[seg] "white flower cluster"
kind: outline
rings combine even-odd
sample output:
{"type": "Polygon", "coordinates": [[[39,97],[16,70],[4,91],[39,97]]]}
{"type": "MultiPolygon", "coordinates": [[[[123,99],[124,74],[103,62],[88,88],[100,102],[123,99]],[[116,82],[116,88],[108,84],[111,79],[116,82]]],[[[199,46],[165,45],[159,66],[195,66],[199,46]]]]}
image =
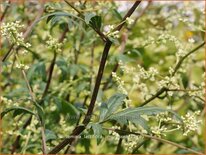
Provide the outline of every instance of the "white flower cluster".
{"type": "Polygon", "coordinates": [[[66,122],[66,118],[62,115],[60,115],[59,126],[60,124],[60,129],[64,129],[65,130],[61,130],[57,133],[60,134],[58,136],[59,138],[63,138],[65,134],[65,131],[67,133],[71,133],[74,128],[73,126],[68,126],[68,124],[66,122]]]}
{"type": "Polygon", "coordinates": [[[187,133],[193,132],[197,130],[198,130],[199,125],[202,121],[201,120],[197,120],[197,117],[200,113],[200,111],[197,111],[193,113],[189,113],[189,112],[184,116],[181,117],[184,123],[184,134],[182,135],[186,136],[189,134],[187,133]]]}
{"type": "Polygon", "coordinates": [[[119,35],[119,31],[114,31],[115,26],[113,25],[107,25],[105,28],[106,30],[107,31],[103,33],[109,37],[114,38],[119,38],[120,36],[119,35]]]}
{"type": "Polygon", "coordinates": [[[119,76],[116,76],[118,75],[114,72],[112,72],[112,76],[116,82],[117,82],[119,91],[126,95],[128,95],[128,93],[126,89],[124,87],[124,80],[123,82],[119,76]]]}
{"type": "Polygon", "coordinates": [[[12,100],[5,97],[1,96],[0,100],[2,100],[0,101],[8,106],[12,106],[10,105],[14,106],[18,106],[18,103],[13,101],[12,100]]]}
{"type": "Polygon", "coordinates": [[[23,33],[21,32],[20,34],[19,31],[22,27],[23,28],[24,25],[20,25],[20,21],[15,21],[17,22],[3,23],[2,24],[0,30],[1,34],[4,36],[5,36],[11,41],[18,46],[20,45],[24,46],[28,48],[31,46],[29,43],[25,43],[24,40],[23,33]]]}
{"type": "Polygon", "coordinates": [[[61,49],[63,45],[63,44],[58,42],[58,40],[54,38],[50,35],[47,37],[49,38],[46,42],[48,49],[53,50],[57,52],[61,52],[62,50],[61,49]]]}
{"type": "Polygon", "coordinates": [[[174,36],[169,34],[170,33],[165,33],[161,34],[158,38],[158,40],[164,43],[167,43],[165,42],[170,41],[174,43],[176,48],[177,48],[176,56],[178,61],[179,59],[179,58],[184,56],[188,53],[187,52],[180,41],[174,36]]]}
{"type": "Polygon", "coordinates": [[[30,69],[29,68],[29,66],[28,65],[20,64],[16,64],[16,68],[26,70],[30,69]]]}
{"type": "Polygon", "coordinates": [[[164,126],[158,127],[160,126],[153,126],[155,127],[151,127],[151,129],[152,133],[156,135],[157,137],[166,136],[165,131],[166,133],[168,129],[164,126]]]}
{"type": "Polygon", "coordinates": [[[127,17],[126,19],[126,23],[129,25],[133,24],[134,22],[134,21],[131,17],[127,17]]]}
{"type": "Polygon", "coordinates": [[[135,68],[133,67],[129,67],[123,64],[124,63],[120,60],[119,62],[120,68],[124,73],[129,73],[130,74],[134,72],[135,70],[135,68]]]}
{"type": "MultiPolygon", "coordinates": [[[[178,83],[177,77],[172,77],[166,76],[163,80],[159,81],[158,86],[159,88],[166,87],[169,89],[180,89],[180,87],[178,83]]],[[[169,91],[171,92],[168,92],[168,95],[171,96],[173,95],[173,92],[169,91]]]]}
{"type": "MultiPolygon", "coordinates": [[[[112,137],[112,141],[116,144],[118,143],[120,136],[117,132],[110,130],[109,129],[109,133],[112,137]]],[[[112,126],[112,129],[119,129],[120,131],[120,127],[118,126],[112,126]]]]}
{"type": "Polygon", "coordinates": [[[132,152],[133,150],[136,146],[138,141],[139,141],[140,137],[141,136],[134,135],[130,135],[132,134],[125,136],[124,139],[123,143],[124,147],[128,152],[132,152]]]}
{"type": "Polygon", "coordinates": [[[152,81],[155,81],[155,76],[158,75],[159,72],[157,71],[158,70],[153,67],[150,67],[148,71],[147,72],[144,68],[139,65],[138,64],[139,73],[139,77],[143,79],[148,79],[152,81]]]}

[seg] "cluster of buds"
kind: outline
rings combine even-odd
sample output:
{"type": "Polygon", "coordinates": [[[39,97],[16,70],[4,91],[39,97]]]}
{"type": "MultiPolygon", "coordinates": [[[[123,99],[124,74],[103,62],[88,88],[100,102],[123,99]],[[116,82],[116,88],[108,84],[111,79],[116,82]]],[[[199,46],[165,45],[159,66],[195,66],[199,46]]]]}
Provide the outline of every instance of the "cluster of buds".
{"type": "Polygon", "coordinates": [[[20,29],[22,29],[24,25],[22,25],[21,26],[20,21],[14,21],[16,22],[2,23],[0,30],[1,34],[9,39],[10,41],[18,46],[24,46],[28,48],[31,46],[29,43],[25,43],[23,35],[23,33],[18,31],[20,31],[20,29]]]}

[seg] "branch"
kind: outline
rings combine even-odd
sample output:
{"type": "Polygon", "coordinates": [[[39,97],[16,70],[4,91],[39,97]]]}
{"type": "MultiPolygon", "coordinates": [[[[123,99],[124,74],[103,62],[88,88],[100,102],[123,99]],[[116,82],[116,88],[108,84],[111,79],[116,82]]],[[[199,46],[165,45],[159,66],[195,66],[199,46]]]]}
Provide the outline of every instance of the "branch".
{"type": "MultiPolygon", "coordinates": [[[[36,98],[33,91],[31,86],[29,82],[25,72],[24,69],[21,69],[21,71],[23,75],[23,77],[26,83],[27,87],[29,91],[29,93],[33,101],[36,102],[36,98]]],[[[42,122],[40,122],[41,126],[42,141],[42,148],[43,154],[46,154],[46,142],[45,133],[44,124],[43,126],[42,122]]],[[[20,61],[17,55],[17,53],[15,56],[19,64],[20,64],[20,61]]]]}
{"type": "Polygon", "coordinates": [[[134,132],[123,130],[108,128],[102,128],[104,129],[113,131],[121,135],[122,134],[129,134],[136,135],[140,136],[139,135],[144,137],[147,138],[159,141],[165,143],[175,146],[182,149],[187,150],[191,152],[196,154],[200,154],[203,155],[204,153],[196,151],[192,149],[188,148],[184,146],[168,140],[164,139],[158,137],[145,134],[141,133],[134,132]]]}
{"type": "MultiPolygon", "coordinates": [[[[139,15],[137,16],[136,17],[133,24],[128,28],[127,29],[128,31],[132,30],[139,19],[143,16],[145,12],[148,8],[150,5],[152,1],[153,0],[150,0],[145,8],[141,11],[139,15]]],[[[103,87],[103,90],[105,90],[109,87],[108,86],[112,79],[112,74],[110,74],[108,79],[106,81],[103,87]]],[[[127,39],[128,36],[122,36],[123,40],[122,41],[122,46],[121,53],[124,53],[125,46],[127,39]]],[[[117,62],[113,68],[112,72],[116,72],[117,71],[119,67],[119,63],[117,62]]],[[[127,35],[127,33],[124,34],[127,35]]]]}
{"type": "MultiPolygon", "coordinates": [[[[193,53],[199,49],[204,46],[205,42],[204,42],[189,52],[183,57],[181,58],[175,67],[173,74],[172,72],[172,77],[173,77],[181,66],[184,60],[193,53]]],[[[163,93],[169,89],[164,87],[162,88],[155,94],[147,100],[140,105],[141,106],[139,107],[144,106],[153,100],[158,97],[163,93]]]]}
{"type": "Polygon", "coordinates": [[[11,0],[9,0],[7,5],[3,13],[2,14],[1,19],[0,17],[0,22],[2,22],[10,6],[11,0]]]}
{"type": "MultiPolygon", "coordinates": [[[[88,110],[83,121],[83,124],[85,124],[81,126],[77,126],[73,131],[70,137],[71,138],[67,138],[61,142],[48,153],[50,154],[55,154],[59,152],[61,150],[67,145],[71,145],[77,137],[76,136],[80,135],[85,129],[85,128],[90,121],[92,115],[96,100],[99,89],[101,83],[102,77],[104,70],[105,65],[110,48],[112,44],[112,43],[108,38],[105,44],[102,56],[100,63],[100,64],[97,76],[96,81],[92,95],[90,104],[89,105],[88,110]]],[[[123,19],[123,21],[128,17],[130,17],[133,12],[134,12],[138,5],[139,5],[140,1],[136,1],[129,11],[128,12],[123,19]]],[[[118,30],[120,30],[122,28],[123,24],[119,26],[118,30]]]]}
{"type": "Polygon", "coordinates": [[[173,71],[172,76],[174,76],[179,68],[180,68],[184,60],[190,55],[205,45],[205,40],[204,42],[192,50],[179,60],[179,61],[175,67],[174,72],[173,71]]]}
{"type": "MultiPolygon", "coordinates": [[[[81,11],[74,6],[69,2],[66,0],[64,0],[67,4],[77,12],[84,21],[85,16],[84,15],[83,13],[82,15],[82,11],[81,11]]],[[[103,41],[107,41],[108,40],[107,36],[106,36],[100,31],[95,29],[89,25],[100,37],[103,41]]]]}

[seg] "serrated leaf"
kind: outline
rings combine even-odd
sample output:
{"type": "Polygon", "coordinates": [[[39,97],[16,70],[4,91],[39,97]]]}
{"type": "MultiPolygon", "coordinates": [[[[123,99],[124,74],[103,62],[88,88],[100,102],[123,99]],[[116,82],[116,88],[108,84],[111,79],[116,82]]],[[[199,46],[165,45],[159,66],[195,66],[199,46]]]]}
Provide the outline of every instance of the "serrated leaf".
{"type": "Polygon", "coordinates": [[[108,110],[107,104],[106,103],[102,103],[100,107],[100,113],[99,120],[101,123],[104,119],[108,110]]]}
{"type": "Polygon", "coordinates": [[[174,117],[181,122],[182,122],[182,120],[180,116],[178,114],[171,110],[158,107],[139,107],[137,108],[128,108],[122,111],[116,113],[112,115],[108,118],[106,119],[111,120],[115,120],[122,124],[127,124],[128,120],[129,121],[133,123],[141,125],[143,128],[149,131],[149,129],[147,125],[146,124],[146,120],[145,120],[140,116],[143,115],[152,115],[167,111],[173,114],[174,117]]]}
{"type": "Polygon", "coordinates": [[[15,117],[20,114],[23,113],[28,113],[34,115],[36,114],[34,113],[30,110],[26,108],[22,107],[11,107],[13,108],[9,108],[5,110],[1,113],[1,118],[2,118],[9,112],[14,111],[13,117],[14,116],[15,117]],[[18,112],[15,112],[16,111],[18,112]]]}
{"type": "Polygon", "coordinates": [[[136,125],[140,125],[142,127],[149,133],[151,133],[151,131],[148,125],[147,126],[147,121],[142,117],[140,116],[137,118],[129,120],[136,125]]]}
{"type": "Polygon", "coordinates": [[[101,142],[102,134],[102,126],[100,124],[96,123],[91,123],[91,127],[94,133],[94,137],[95,136],[97,140],[97,144],[99,144],[101,142]]]}
{"type": "Polygon", "coordinates": [[[127,96],[124,94],[119,94],[119,93],[114,95],[107,101],[106,105],[101,104],[103,105],[100,108],[100,121],[102,121],[107,117],[109,117],[112,113],[116,111],[118,107],[122,105],[124,100],[127,96]]]}

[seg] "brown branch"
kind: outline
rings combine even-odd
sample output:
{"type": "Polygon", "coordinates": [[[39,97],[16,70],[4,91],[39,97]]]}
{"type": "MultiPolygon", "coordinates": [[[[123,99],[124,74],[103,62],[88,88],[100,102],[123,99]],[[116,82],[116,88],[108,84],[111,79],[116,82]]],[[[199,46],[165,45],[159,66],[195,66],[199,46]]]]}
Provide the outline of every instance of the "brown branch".
{"type": "Polygon", "coordinates": [[[11,3],[11,0],[9,0],[7,5],[0,19],[0,22],[2,22],[6,14],[7,13],[11,3]]]}
{"type": "MultiPolygon", "coordinates": [[[[112,44],[112,43],[108,38],[105,44],[102,56],[100,63],[100,64],[97,76],[96,81],[92,95],[90,104],[89,105],[88,110],[85,117],[83,121],[84,126],[79,126],[74,129],[70,137],[65,139],[61,142],[48,153],[50,154],[55,154],[59,152],[61,150],[67,145],[71,145],[74,141],[76,137],[82,133],[87,125],[90,121],[92,115],[96,100],[99,89],[101,83],[102,77],[104,70],[104,69],[109,51],[112,44]]],[[[137,7],[139,5],[140,1],[136,1],[132,7],[130,9],[123,19],[123,21],[128,17],[130,17],[137,7]]],[[[118,30],[120,30],[124,24],[123,22],[117,29],[118,30]]]]}
{"type": "MultiPolygon", "coordinates": [[[[127,29],[128,31],[132,30],[139,19],[143,16],[145,12],[151,4],[152,0],[150,0],[145,8],[141,11],[139,15],[137,16],[136,17],[133,24],[128,28],[127,29]]],[[[109,77],[105,83],[104,82],[103,90],[105,90],[109,87],[108,86],[112,79],[112,74],[110,74],[109,77]]],[[[123,53],[125,48],[125,46],[127,39],[128,36],[124,36],[123,34],[122,38],[123,37],[122,43],[120,44],[124,44],[121,50],[121,53],[123,53]]],[[[119,66],[118,61],[113,68],[112,72],[116,72],[118,70],[119,66]]],[[[124,34],[127,35],[127,33],[124,34]]]]}

